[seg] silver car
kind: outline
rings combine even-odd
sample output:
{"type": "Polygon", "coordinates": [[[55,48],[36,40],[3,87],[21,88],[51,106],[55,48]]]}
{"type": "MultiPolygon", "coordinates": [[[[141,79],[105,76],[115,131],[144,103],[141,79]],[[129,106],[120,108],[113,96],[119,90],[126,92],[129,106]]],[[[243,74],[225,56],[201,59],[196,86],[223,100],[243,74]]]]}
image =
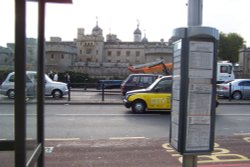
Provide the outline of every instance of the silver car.
{"type": "Polygon", "coordinates": [[[242,99],[246,99],[250,98],[250,79],[235,79],[235,80],[222,83],[223,84],[217,84],[217,93],[219,97],[224,97],[228,98],[231,97],[233,99],[238,100],[242,99]],[[230,86],[231,88],[231,94],[229,93],[230,91],[230,86]]]}
{"type": "MultiPolygon", "coordinates": [[[[62,98],[63,96],[68,94],[68,87],[66,83],[61,82],[57,82],[52,80],[45,74],[45,96],[52,96],[55,98],[62,98]]],[[[10,73],[9,73],[4,82],[1,84],[0,89],[0,94],[7,96],[11,99],[13,99],[15,96],[14,83],[15,74],[16,73],[12,72],[10,73]]],[[[37,76],[35,71],[27,71],[26,74],[26,95],[29,96],[35,96],[36,94],[36,78],[37,76]]]]}

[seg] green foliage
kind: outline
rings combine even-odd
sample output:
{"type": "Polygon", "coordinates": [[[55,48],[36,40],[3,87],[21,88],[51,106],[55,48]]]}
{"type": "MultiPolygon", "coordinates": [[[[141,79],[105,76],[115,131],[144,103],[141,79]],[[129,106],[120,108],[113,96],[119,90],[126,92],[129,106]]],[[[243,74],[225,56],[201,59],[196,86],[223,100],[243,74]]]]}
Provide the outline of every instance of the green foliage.
{"type": "Polygon", "coordinates": [[[243,47],[244,43],[244,40],[239,34],[235,33],[231,33],[227,34],[223,33],[220,33],[219,45],[219,49],[218,56],[219,60],[227,60],[233,63],[234,63],[238,62],[239,54],[239,50],[243,47]]]}
{"type": "Polygon", "coordinates": [[[70,76],[71,87],[76,88],[82,88],[86,86],[86,84],[89,88],[90,86],[88,85],[93,85],[94,88],[96,86],[92,84],[95,83],[97,83],[97,79],[91,78],[88,76],[89,75],[84,73],[71,71],[67,71],[63,73],[58,73],[58,80],[62,82],[65,82],[65,75],[67,72],[70,76]]]}
{"type": "Polygon", "coordinates": [[[65,74],[68,73],[70,76],[70,81],[73,83],[82,83],[86,82],[87,79],[88,81],[89,76],[88,78],[88,74],[86,74],[78,72],[66,71],[68,72],[63,73],[58,73],[58,80],[64,82],[65,82],[65,74]]]}

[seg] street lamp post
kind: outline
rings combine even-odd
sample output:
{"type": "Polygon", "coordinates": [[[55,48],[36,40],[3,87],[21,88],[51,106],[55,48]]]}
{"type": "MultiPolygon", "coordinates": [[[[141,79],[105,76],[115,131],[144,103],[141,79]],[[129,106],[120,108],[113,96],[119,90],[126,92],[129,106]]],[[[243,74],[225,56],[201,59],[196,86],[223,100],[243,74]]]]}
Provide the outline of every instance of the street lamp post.
{"type": "Polygon", "coordinates": [[[189,0],[188,3],[188,26],[201,26],[202,24],[202,16],[203,4],[203,0],[189,0]]]}

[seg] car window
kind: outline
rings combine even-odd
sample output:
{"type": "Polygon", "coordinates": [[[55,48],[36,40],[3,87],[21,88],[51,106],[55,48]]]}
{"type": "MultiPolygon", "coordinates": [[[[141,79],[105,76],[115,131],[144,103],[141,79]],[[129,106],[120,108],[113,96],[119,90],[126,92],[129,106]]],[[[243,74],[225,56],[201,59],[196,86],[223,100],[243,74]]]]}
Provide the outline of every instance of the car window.
{"type": "Polygon", "coordinates": [[[33,73],[27,73],[26,76],[26,81],[29,81],[36,82],[37,78],[37,75],[33,73]]]}
{"type": "Polygon", "coordinates": [[[11,75],[9,79],[9,82],[14,82],[15,78],[14,75],[11,75]]]}
{"type": "Polygon", "coordinates": [[[226,73],[231,74],[232,72],[232,67],[227,65],[221,65],[220,68],[220,72],[222,73],[226,73]]]}
{"type": "Polygon", "coordinates": [[[32,82],[31,78],[29,78],[26,74],[26,84],[28,82],[32,82]]]}
{"type": "Polygon", "coordinates": [[[135,84],[139,83],[139,78],[140,80],[139,76],[132,76],[128,81],[128,83],[135,84]]]}
{"type": "Polygon", "coordinates": [[[245,86],[250,86],[250,81],[246,81],[245,86]]]}
{"type": "Polygon", "coordinates": [[[158,83],[154,88],[155,91],[160,92],[169,92],[170,93],[172,89],[172,80],[168,79],[165,79],[158,82],[158,83]]]}
{"type": "Polygon", "coordinates": [[[239,83],[239,86],[250,86],[250,81],[243,81],[239,83]]]}
{"type": "Polygon", "coordinates": [[[240,86],[244,86],[244,81],[241,82],[240,81],[238,85],[240,86]]]}
{"type": "MultiPolygon", "coordinates": [[[[15,75],[11,75],[9,79],[9,82],[15,82],[15,75]]],[[[31,82],[31,80],[26,74],[26,82],[31,82]]]]}
{"type": "Polygon", "coordinates": [[[140,83],[146,84],[150,84],[153,83],[153,77],[149,76],[141,76],[140,83]]]}

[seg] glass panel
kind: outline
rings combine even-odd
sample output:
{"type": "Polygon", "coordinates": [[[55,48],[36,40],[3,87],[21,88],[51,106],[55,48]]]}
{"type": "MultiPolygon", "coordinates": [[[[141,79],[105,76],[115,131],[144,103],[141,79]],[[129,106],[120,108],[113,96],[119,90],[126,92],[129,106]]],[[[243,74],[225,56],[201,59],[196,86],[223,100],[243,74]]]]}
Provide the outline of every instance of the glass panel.
{"type": "MultiPolygon", "coordinates": [[[[9,73],[14,71],[14,51],[13,47],[14,37],[14,30],[15,14],[14,10],[15,8],[14,4],[14,0],[0,0],[0,21],[1,25],[0,38],[0,91],[0,141],[7,141],[14,140],[14,99],[9,99],[6,92],[9,87],[13,88],[14,85],[13,78],[10,78],[10,82],[3,83],[9,73]],[[4,87],[2,86],[7,85],[4,87]]],[[[14,167],[14,150],[12,151],[0,151],[0,162],[1,162],[0,166],[14,167]]]]}
{"type": "Polygon", "coordinates": [[[38,34],[38,3],[36,2],[26,2],[26,57],[26,105],[27,103],[26,110],[27,114],[26,119],[26,138],[27,150],[26,154],[27,156],[27,160],[30,159],[30,158],[33,153],[33,152],[37,145],[37,97],[36,99],[37,91],[37,48],[38,44],[37,40],[38,34]]]}
{"type": "Polygon", "coordinates": [[[6,95],[10,94],[12,95],[11,91],[14,87],[13,76],[11,77],[7,77],[10,72],[13,72],[14,68],[14,50],[11,46],[15,45],[12,43],[14,40],[14,0],[1,0],[0,3],[0,21],[1,25],[0,38],[0,85],[1,83],[0,92],[0,103],[1,101],[0,108],[0,140],[14,140],[14,100],[7,97],[9,96],[6,95]]]}

